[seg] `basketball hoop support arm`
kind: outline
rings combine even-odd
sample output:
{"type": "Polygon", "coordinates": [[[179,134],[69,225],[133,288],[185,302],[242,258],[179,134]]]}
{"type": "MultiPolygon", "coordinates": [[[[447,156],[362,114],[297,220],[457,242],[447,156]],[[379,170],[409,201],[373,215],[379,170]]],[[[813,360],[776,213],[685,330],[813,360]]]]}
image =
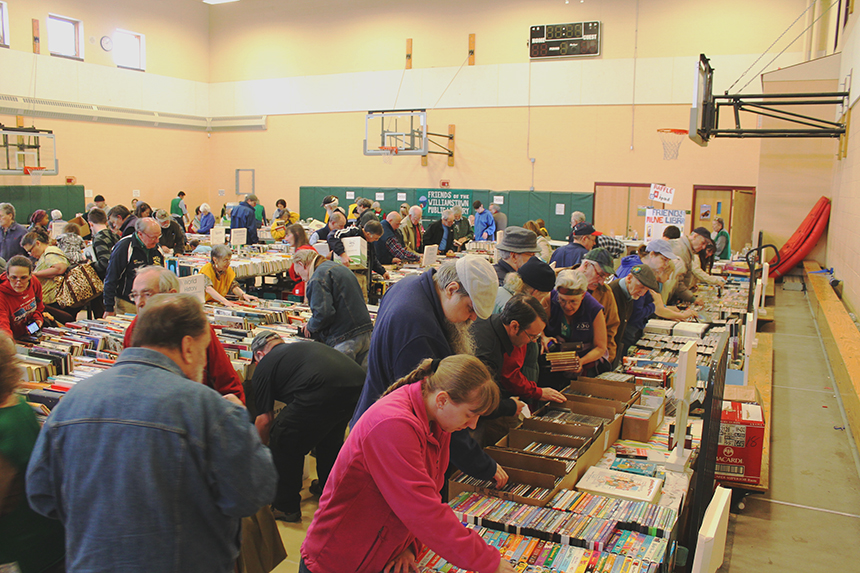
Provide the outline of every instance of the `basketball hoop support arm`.
{"type": "Polygon", "coordinates": [[[735,122],[735,129],[720,129],[716,127],[710,131],[709,137],[743,138],[748,137],[771,138],[781,137],[788,138],[811,138],[826,137],[837,138],[845,133],[845,124],[829,121],[806,115],[787,111],[777,108],[782,106],[846,105],[849,92],[825,92],[819,93],[753,94],[728,94],[721,96],[714,96],[714,126],[719,126],[720,109],[731,107],[735,122]],[[745,129],[741,127],[740,112],[745,112],[772,118],[802,126],[807,128],[757,129],[745,129]]]}
{"type": "MultiPolygon", "coordinates": [[[[454,166],[455,132],[455,127],[453,124],[449,126],[449,134],[442,134],[427,132],[428,138],[428,143],[432,144],[445,151],[436,151],[428,150],[427,154],[435,154],[446,155],[448,158],[448,166],[454,166]],[[444,138],[447,142],[447,146],[440,143],[430,137],[444,138]]],[[[427,157],[425,154],[422,158],[422,166],[427,166],[427,157]]]]}

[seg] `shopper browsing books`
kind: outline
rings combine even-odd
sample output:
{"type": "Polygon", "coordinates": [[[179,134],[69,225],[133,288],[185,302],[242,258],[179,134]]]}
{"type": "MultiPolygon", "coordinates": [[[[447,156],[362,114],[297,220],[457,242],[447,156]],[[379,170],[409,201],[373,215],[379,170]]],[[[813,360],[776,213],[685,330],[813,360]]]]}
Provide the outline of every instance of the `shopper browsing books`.
{"type": "Polygon", "coordinates": [[[35,328],[41,328],[44,320],[43,316],[44,308],[41,283],[32,278],[33,264],[27,257],[18,255],[13,257],[8,261],[5,273],[0,275],[0,330],[4,331],[16,339],[20,339],[30,335],[29,327],[35,324],[35,328]]]}
{"type": "MultiPolygon", "coordinates": [[[[473,342],[469,329],[472,322],[479,317],[485,319],[490,316],[498,288],[496,274],[488,261],[476,255],[468,255],[458,260],[445,262],[437,269],[431,269],[418,276],[406,277],[391,287],[383,298],[374,328],[368,360],[368,373],[359,403],[352,420],[353,425],[389,386],[412,371],[415,365],[425,358],[442,359],[453,354],[472,353],[473,342]]],[[[487,455],[467,432],[461,431],[454,434],[451,441],[451,462],[465,473],[481,479],[494,479],[500,488],[508,481],[507,472],[487,455]]]]}
{"type": "Polygon", "coordinates": [[[343,444],[345,430],[359,397],[365,376],[364,370],[343,354],[325,345],[315,342],[294,342],[287,345],[275,332],[265,331],[256,336],[251,345],[253,356],[258,363],[253,376],[252,385],[257,414],[255,424],[263,442],[269,444],[279,476],[277,491],[273,504],[275,518],[291,522],[301,522],[301,495],[304,458],[312,449],[316,449],[318,479],[310,485],[310,492],[318,496],[324,490],[332,467],[343,444]],[[276,400],[287,404],[275,418],[273,413],[276,400]]]}
{"type": "Polygon", "coordinates": [[[56,320],[64,324],[74,319],[73,315],[68,313],[56,303],[57,296],[62,277],[69,267],[69,260],[66,256],[58,247],[50,245],[44,242],[44,237],[37,232],[29,232],[21,239],[21,245],[31,257],[37,259],[32,275],[41,282],[43,301],[48,310],[56,320]]]}
{"type": "Polygon", "coordinates": [[[501,558],[498,550],[487,545],[476,532],[463,527],[450,507],[440,500],[438,493],[444,483],[451,432],[475,427],[479,416],[495,409],[499,399],[498,388],[481,362],[472,356],[456,355],[440,360],[425,360],[414,370],[389,388],[386,394],[369,409],[353,429],[340,452],[301,550],[300,573],[369,573],[416,571],[415,557],[424,544],[457,567],[481,573],[513,572],[513,567],[501,558]]]}
{"type": "Polygon", "coordinates": [[[580,358],[581,370],[593,375],[608,370],[607,349],[607,334],[603,306],[599,303],[587,292],[588,280],[583,273],[570,270],[560,272],[556,281],[556,288],[551,295],[551,306],[550,319],[545,333],[560,343],[575,343],[581,346],[577,353],[580,358]]]}
{"type": "MultiPolygon", "coordinates": [[[[244,404],[246,402],[242,379],[233,366],[230,359],[216,335],[215,329],[210,325],[210,342],[206,350],[206,363],[203,375],[203,383],[224,395],[233,394],[244,404]]],[[[179,292],[179,282],[175,274],[166,268],[158,266],[147,266],[137,269],[130,296],[136,306],[138,314],[142,313],[149,299],[158,294],[169,294],[179,292]]],[[[125,349],[134,346],[133,335],[138,320],[136,316],[125,332],[123,342],[125,349]]]]}
{"type": "Polygon", "coordinates": [[[0,332],[0,363],[4,364],[0,372],[0,565],[0,570],[19,571],[23,573],[57,573],[64,570],[65,540],[64,528],[59,521],[41,516],[30,508],[24,495],[26,486],[25,473],[40,427],[32,408],[15,390],[21,378],[14,342],[4,333],[0,332]]]}
{"type": "Polygon", "coordinates": [[[259,299],[244,292],[236,280],[236,272],[229,266],[233,255],[230,247],[223,245],[215,245],[210,252],[210,261],[200,269],[200,273],[205,277],[206,302],[216,301],[228,306],[234,306],[233,302],[227,300],[226,296],[233,295],[244,301],[253,301],[259,299]]]}
{"type": "Polygon", "coordinates": [[[271,455],[248,420],[248,413],[233,396],[224,397],[200,383],[211,330],[200,301],[190,295],[157,295],[149,300],[133,334],[136,347],[123,350],[115,366],[77,384],[53,410],[36,443],[27,470],[27,499],[34,510],[68,525],[66,544],[71,571],[122,571],[126,573],[172,571],[208,573],[233,571],[239,548],[240,518],[254,514],[273,499],[277,478],[271,455]]]}

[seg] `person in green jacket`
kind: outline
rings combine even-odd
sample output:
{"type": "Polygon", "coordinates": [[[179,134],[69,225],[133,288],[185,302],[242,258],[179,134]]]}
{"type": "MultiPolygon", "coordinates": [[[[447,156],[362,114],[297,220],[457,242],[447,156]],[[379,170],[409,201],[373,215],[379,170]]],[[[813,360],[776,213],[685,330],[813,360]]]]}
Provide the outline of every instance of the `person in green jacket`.
{"type": "Polygon", "coordinates": [[[711,237],[715,244],[715,255],[718,260],[731,260],[730,234],[725,229],[724,220],[720,217],[716,217],[713,222],[713,230],[711,237]]]}
{"type": "Polygon", "coordinates": [[[65,541],[64,528],[59,520],[46,518],[31,509],[24,494],[26,469],[40,429],[39,423],[31,406],[14,391],[22,376],[18,367],[14,342],[5,332],[0,332],[0,363],[5,365],[0,371],[0,565],[1,570],[8,564],[13,564],[11,571],[20,571],[24,573],[51,573],[64,571],[65,541]]]}
{"type": "Polygon", "coordinates": [[[170,214],[177,222],[182,229],[186,229],[189,223],[187,207],[184,201],[185,193],[184,191],[179,191],[176,197],[172,199],[170,209],[170,214]]]}

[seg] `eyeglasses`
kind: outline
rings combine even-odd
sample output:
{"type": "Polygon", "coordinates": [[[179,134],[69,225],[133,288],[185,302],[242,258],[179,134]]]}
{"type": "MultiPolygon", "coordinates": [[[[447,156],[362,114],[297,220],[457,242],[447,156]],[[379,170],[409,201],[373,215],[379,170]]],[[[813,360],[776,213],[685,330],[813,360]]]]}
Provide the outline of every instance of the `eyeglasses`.
{"type": "Polygon", "coordinates": [[[140,233],[147,237],[154,240],[159,239],[160,239],[161,235],[160,231],[157,235],[153,235],[145,232],[142,232],[140,233]]]}
{"type": "Polygon", "coordinates": [[[520,331],[524,333],[525,333],[531,343],[537,341],[540,337],[542,332],[540,331],[534,334],[530,334],[524,331],[520,331]]]}
{"type": "Polygon", "coordinates": [[[145,290],[139,292],[131,291],[129,297],[132,302],[136,302],[146,300],[159,293],[155,292],[151,290],[145,290]]]}
{"type": "Polygon", "coordinates": [[[10,282],[22,282],[29,281],[31,277],[31,275],[24,276],[20,276],[10,275],[7,274],[7,277],[10,282]]]}
{"type": "Polygon", "coordinates": [[[21,247],[24,249],[27,254],[30,254],[33,248],[33,245],[30,245],[26,246],[21,247]]]}

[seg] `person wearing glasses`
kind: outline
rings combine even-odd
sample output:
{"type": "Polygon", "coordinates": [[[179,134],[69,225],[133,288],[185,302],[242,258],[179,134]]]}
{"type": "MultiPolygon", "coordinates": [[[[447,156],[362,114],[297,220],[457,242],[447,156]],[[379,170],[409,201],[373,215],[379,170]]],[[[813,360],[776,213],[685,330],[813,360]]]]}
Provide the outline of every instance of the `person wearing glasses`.
{"type": "Polygon", "coordinates": [[[41,283],[37,280],[32,280],[33,264],[26,256],[16,255],[8,261],[5,273],[0,274],[0,329],[6,332],[16,339],[20,339],[29,336],[28,326],[34,323],[41,329],[44,320],[43,316],[44,308],[41,283]]]}
{"type": "Polygon", "coordinates": [[[57,321],[64,324],[74,319],[74,315],[70,313],[65,309],[56,304],[56,298],[61,282],[61,278],[68,269],[70,262],[62,250],[45,242],[46,238],[40,232],[29,232],[21,239],[21,246],[36,262],[32,276],[38,279],[42,286],[43,301],[49,312],[57,321]]]}
{"type": "Polygon", "coordinates": [[[164,258],[158,247],[161,231],[159,223],[153,217],[136,220],[134,233],[121,239],[116,245],[111,253],[104,281],[104,294],[105,316],[113,316],[117,312],[125,314],[136,314],[137,308],[130,298],[136,270],[142,267],[154,265],[163,266],[164,258]]]}
{"type": "Polygon", "coordinates": [[[557,343],[577,343],[581,346],[577,351],[580,361],[580,367],[578,371],[592,377],[608,370],[606,321],[603,306],[587,291],[588,281],[584,273],[564,269],[557,276],[555,289],[551,294],[550,315],[546,330],[547,335],[556,339],[557,343]]]}
{"type": "Polygon", "coordinates": [[[588,282],[588,291],[595,300],[603,306],[606,326],[608,359],[610,363],[614,362],[617,351],[615,339],[621,322],[615,297],[605,281],[614,273],[613,257],[605,248],[597,247],[584,254],[580,265],[573,270],[584,274],[588,282]]]}
{"type": "MultiPolygon", "coordinates": [[[[233,394],[244,404],[245,398],[242,379],[236,371],[217,336],[214,328],[210,325],[210,341],[206,351],[206,364],[203,374],[203,383],[224,395],[233,394]]],[[[139,315],[149,299],[158,294],[174,294],[179,292],[179,281],[175,274],[166,268],[158,266],[147,266],[137,269],[130,294],[130,298],[135,304],[139,315]]],[[[135,317],[125,332],[123,342],[125,348],[133,347],[133,333],[139,317],[135,317]]]]}
{"type": "Polygon", "coordinates": [[[232,302],[225,297],[231,294],[237,296],[240,301],[249,302],[255,301],[259,299],[244,292],[238,284],[235,271],[230,266],[232,251],[227,245],[215,245],[210,252],[210,261],[200,269],[200,274],[205,277],[205,297],[207,303],[215,301],[227,306],[235,306],[232,302]]]}
{"type": "Polygon", "coordinates": [[[524,400],[535,406],[540,401],[564,402],[565,398],[558,390],[549,387],[541,388],[523,373],[528,344],[539,341],[548,321],[547,313],[540,301],[532,295],[516,294],[507,301],[500,313],[493,314],[486,320],[478,320],[471,326],[475,344],[475,354],[489,369],[501,392],[501,400],[497,411],[479,422],[475,438],[483,446],[495,444],[518,421],[516,417],[522,409],[524,400]]]}

